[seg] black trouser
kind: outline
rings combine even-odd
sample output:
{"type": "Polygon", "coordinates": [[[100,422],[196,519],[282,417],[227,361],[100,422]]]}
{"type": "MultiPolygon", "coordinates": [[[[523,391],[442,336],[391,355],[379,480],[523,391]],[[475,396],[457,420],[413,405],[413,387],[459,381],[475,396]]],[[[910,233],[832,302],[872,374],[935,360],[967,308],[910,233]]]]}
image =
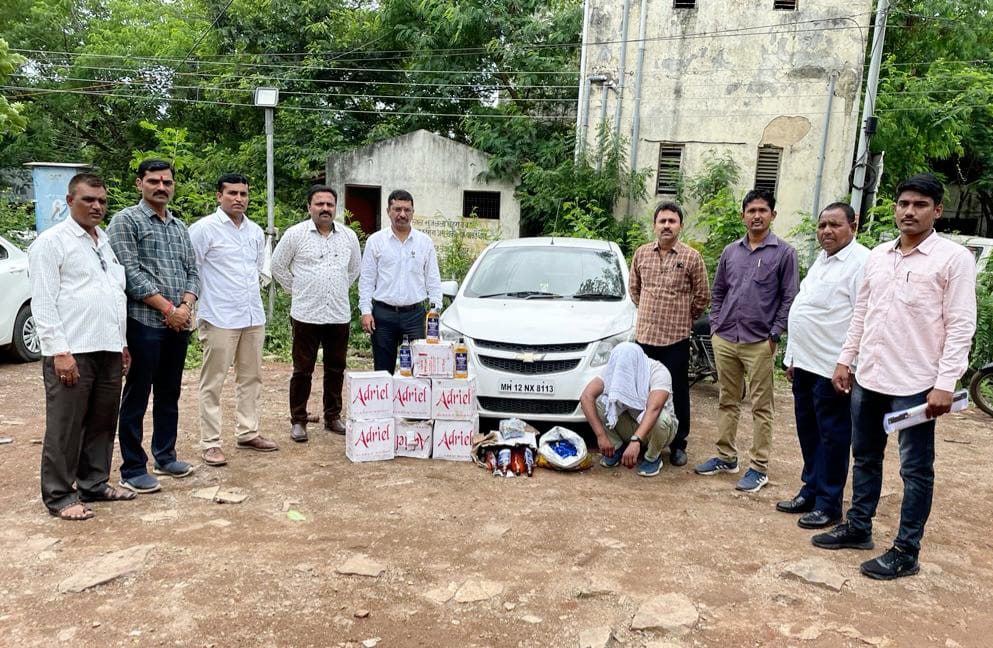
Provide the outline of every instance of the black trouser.
{"type": "Polygon", "coordinates": [[[341,396],[349,336],[349,324],[314,324],[291,320],[293,328],[293,340],[292,347],[293,369],[289,390],[289,403],[292,423],[306,424],[308,420],[307,404],[311,393],[312,379],[319,347],[323,346],[324,351],[323,358],[323,396],[324,422],[328,423],[340,417],[342,406],[341,396]]]}
{"type": "Polygon", "coordinates": [[[95,496],[101,493],[108,481],[121,391],[122,373],[122,354],[118,352],[73,353],[79,372],[78,383],[72,386],[63,384],[54,370],[54,357],[48,356],[43,357],[42,366],[46,397],[46,425],[41,464],[41,487],[43,502],[50,511],[58,511],[78,501],[77,492],[95,496]]]}
{"type": "Polygon", "coordinates": [[[375,370],[386,370],[392,374],[396,366],[397,349],[405,334],[412,340],[423,339],[425,335],[425,308],[419,304],[408,310],[401,310],[373,300],[373,316],[376,327],[372,334],[371,339],[375,370]]]}
{"type": "Polygon", "coordinates": [[[124,387],[120,411],[119,440],[122,457],[121,474],[124,480],[147,474],[147,456],[142,446],[144,416],[147,410],[149,395],[154,391],[152,426],[151,451],[157,465],[164,466],[176,460],[176,444],[178,420],[178,405],[189,337],[189,331],[176,332],[168,328],[150,327],[130,317],[127,323],[127,339],[132,361],[124,387]]]}
{"type": "Polygon", "coordinates": [[[689,361],[689,338],[664,346],[654,346],[638,342],[648,357],[657,361],[664,365],[670,371],[673,386],[672,395],[675,416],[678,420],[678,426],[676,435],[670,445],[670,450],[686,450],[690,425],[690,400],[688,375],[689,361]]]}
{"type": "Polygon", "coordinates": [[[798,494],[815,502],[814,508],[824,512],[833,518],[841,516],[844,488],[847,480],[852,432],[851,400],[849,395],[837,393],[830,379],[795,367],[792,385],[797,432],[803,458],[802,480],[804,484],[798,494]]]}

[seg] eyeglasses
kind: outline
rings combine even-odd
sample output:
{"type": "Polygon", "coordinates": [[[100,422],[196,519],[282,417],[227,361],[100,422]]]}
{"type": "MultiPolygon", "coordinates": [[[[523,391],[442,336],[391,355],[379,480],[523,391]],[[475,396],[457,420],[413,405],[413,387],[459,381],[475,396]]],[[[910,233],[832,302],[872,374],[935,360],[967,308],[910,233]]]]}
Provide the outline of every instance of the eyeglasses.
{"type": "Polygon", "coordinates": [[[102,254],[99,249],[94,247],[92,248],[98,257],[102,269],[105,273],[107,270],[107,264],[102,254]]]}

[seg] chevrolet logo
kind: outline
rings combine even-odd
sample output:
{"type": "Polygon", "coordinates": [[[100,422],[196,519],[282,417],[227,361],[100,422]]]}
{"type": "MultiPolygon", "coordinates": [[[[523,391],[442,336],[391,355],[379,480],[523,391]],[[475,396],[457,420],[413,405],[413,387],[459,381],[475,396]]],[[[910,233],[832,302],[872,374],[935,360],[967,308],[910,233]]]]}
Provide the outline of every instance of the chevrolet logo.
{"type": "Polygon", "coordinates": [[[536,354],[532,352],[528,352],[522,353],[516,355],[515,359],[525,363],[533,363],[544,359],[544,354],[536,354]]]}

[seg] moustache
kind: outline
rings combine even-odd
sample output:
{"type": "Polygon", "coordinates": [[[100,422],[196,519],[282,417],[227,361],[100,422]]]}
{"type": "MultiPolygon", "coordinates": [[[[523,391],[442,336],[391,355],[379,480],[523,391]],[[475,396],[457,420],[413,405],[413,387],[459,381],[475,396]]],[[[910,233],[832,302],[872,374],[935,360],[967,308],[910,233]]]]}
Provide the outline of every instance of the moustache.
{"type": "Polygon", "coordinates": [[[324,217],[331,217],[333,216],[333,212],[322,210],[319,214],[319,216],[324,217]]]}

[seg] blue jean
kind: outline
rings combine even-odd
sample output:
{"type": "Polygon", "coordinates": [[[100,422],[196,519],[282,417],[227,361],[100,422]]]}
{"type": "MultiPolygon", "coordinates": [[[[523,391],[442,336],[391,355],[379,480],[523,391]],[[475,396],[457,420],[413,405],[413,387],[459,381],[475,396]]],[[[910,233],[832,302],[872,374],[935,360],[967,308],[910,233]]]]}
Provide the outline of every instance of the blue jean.
{"type": "Polygon", "coordinates": [[[143,421],[148,405],[149,396],[154,391],[153,416],[153,430],[150,448],[156,464],[161,466],[175,461],[178,418],[178,404],[189,337],[189,331],[176,332],[168,328],[149,327],[130,317],[127,323],[127,339],[132,361],[124,386],[120,410],[118,433],[122,457],[121,474],[124,480],[147,474],[147,455],[142,447],[143,421]]]}
{"type": "MultiPolygon", "coordinates": [[[[883,414],[916,406],[926,402],[929,390],[908,396],[892,396],[863,389],[856,381],[853,386],[851,407],[853,423],[852,453],[854,462],[852,504],[847,516],[850,527],[857,533],[870,534],[881,490],[884,452],[887,440],[883,425],[883,414]]],[[[916,556],[919,552],[925,526],[931,510],[934,478],[934,438],[935,424],[934,420],[899,431],[900,472],[904,487],[899,530],[894,544],[898,549],[916,556]]]]}
{"type": "Polygon", "coordinates": [[[842,499],[848,472],[850,446],[852,438],[852,416],[849,396],[836,392],[830,379],[795,367],[792,387],[798,437],[804,462],[801,478],[804,484],[799,493],[803,497],[814,500],[814,509],[823,511],[832,517],[840,517],[843,508],[842,499]]]}

